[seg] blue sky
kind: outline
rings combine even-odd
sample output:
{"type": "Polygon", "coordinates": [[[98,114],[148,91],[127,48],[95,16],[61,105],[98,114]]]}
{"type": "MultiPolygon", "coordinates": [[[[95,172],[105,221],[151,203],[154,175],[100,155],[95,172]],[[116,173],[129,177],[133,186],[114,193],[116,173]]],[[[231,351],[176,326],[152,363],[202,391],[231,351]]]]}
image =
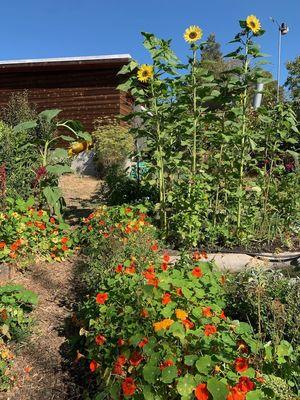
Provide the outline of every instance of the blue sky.
{"type": "MultiPolygon", "coordinates": [[[[194,24],[201,26],[206,37],[210,32],[215,32],[217,39],[221,43],[224,54],[232,49],[226,44],[238,30],[238,20],[252,13],[259,17],[266,32],[265,36],[259,40],[264,53],[271,55],[269,69],[276,74],[277,62],[277,29],[268,18],[273,15],[279,22],[286,21],[290,27],[290,33],[283,38],[283,52],[282,59],[283,63],[300,55],[300,0],[143,0],[3,0],[1,6],[1,22],[0,26],[1,48],[0,60],[13,59],[94,55],[124,53],[129,53],[140,62],[148,62],[147,53],[142,47],[140,31],[152,32],[161,37],[173,39],[174,49],[182,59],[187,53],[187,47],[182,37],[182,33],[187,26],[194,24]]],[[[285,80],[286,73],[284,68],[281,81],[285,80]]]]}

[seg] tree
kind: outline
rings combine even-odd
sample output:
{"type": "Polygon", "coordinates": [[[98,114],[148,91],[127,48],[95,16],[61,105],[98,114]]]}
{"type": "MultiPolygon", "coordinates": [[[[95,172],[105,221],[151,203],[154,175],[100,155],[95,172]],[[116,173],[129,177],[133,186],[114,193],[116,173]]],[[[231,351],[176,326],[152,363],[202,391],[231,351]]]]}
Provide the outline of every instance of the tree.
{"type": "Polygon", "coordinates": [[[211,33],[208,37],[205,44],[202,45],[201,60],[200,65],[207,69],[215,75],[216,78],[220,73],[226,69],[226,64],[224,61],[223,56],[221,50],[221,46],[219,42],[216,42],[216,38],[214,33],[211,33]]]}
{"type": "Polygon", "coordinates": [[[300,115],[300,56],[297,56],[293,61],[289,61],[286,65],[288,72],[288,77],[286,81],[285,86],[289,89],[294,107],[294,108],[297,113],[299,117],[300,115]]]}

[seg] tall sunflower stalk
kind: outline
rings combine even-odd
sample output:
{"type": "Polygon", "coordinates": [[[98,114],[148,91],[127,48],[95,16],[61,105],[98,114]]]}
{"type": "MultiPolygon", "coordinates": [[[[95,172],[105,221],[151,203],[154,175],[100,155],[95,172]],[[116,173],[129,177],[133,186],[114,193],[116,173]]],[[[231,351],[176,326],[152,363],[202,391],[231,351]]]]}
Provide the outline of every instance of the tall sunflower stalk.
{"type": "Polygon", "coordinates": [[[192,141],[191,172],[191,176],[193,180],[197,173],[197,145],[198,123],[199,115],[197,101],[197,80],[196,76],[197,60],[197,51],[200,47],[195,43],[202,38],[203,33],[200,27],[196,26],[189,26],[184,33],[184,37],[185,41],[191,45],[192,54],[191,65],[191,73],[192,95],[192,99],[193,121],[192,141]]]}
{"type": "Polygon", "coordinates": [[[242,34],[240,37],[240,41],[244,46],[243,66],[244,88],[241,98],[242,108],[241,140],[241,155],[239,168],[238,189],[238,197],[237,220],[237,234],[239,234],[241,227],[242,216],[243,210],[243,203],[242,196],[244,184],[244,176],[245,160],[247,140],[247,115],[248,93],[247,77],[249,72],[250,60],[249,54],[250,56],[251,52],[249,50],[252,44],[251,40],[253,36],[260,33],[261,29],[261,25],[258,19],[253,15],[247,17],[246,21],[241,21],[241,26],[245,28],[243,33],[245,36],[245,42],[242,38],[242,34]]]}

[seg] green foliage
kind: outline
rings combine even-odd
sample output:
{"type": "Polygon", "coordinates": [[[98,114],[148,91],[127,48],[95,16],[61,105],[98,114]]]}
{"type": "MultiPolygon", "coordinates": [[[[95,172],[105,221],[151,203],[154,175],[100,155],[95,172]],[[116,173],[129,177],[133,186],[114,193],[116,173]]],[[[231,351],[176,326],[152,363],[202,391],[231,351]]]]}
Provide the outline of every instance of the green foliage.
{"type": "Polygon", "coordinates": [[[300,56],[297,56],[293,61],[289,61],[286,66],[286,67],[288,71],[288,75],[287,80],[285,85],[287,86],[290,91],[291,96],[293,105],[298,117],[300,116],[300,56]]]}
{"type": "Polygon", "coordinates": [[[39,162],[39,167],[35,172],[35,178],[32,182],[37,206],[42,206],[45,199],[51,212],[62,220],[61,210],[64,204],[62,193],[58,187],[58,179],[61,175],[72,171],[68,164],[68,152],[63,148],[58,147],[57,144],[63,140],[68,142],[74,144],[76,140],[82,140],[91,142],[91,137],[88,133],[83,131],[82,125],[76,121],[57,121],[57,117],[62,110],[54,109],[50,110],[45,110],[38,114],[36,118],[32,120],[19,123],[19,124],[13,127],[13,135],[28,134],[30,140],[27,144],[28,148],[33,152],[39,154],[37,161],[39,162]],[[59,129],[68,130],[72,135],[72,137],[60,133],[59,129]]]}
{"type": "Polygon", "coordinates": [[[286,340],[295,346],[300,346],[300,339],[299,335],[300,325],[300,317],[297,311],[300,306],[300,285],[299,278],[291,278],[282,274],[282,272],[268,269],[262,265],[258,265],[257,267],[244,270],[232,276],[227,285],[228,305],[227,310],[231,317],[250,322],[252,326],[261,331],[263,338],[278,343],[282,340],[286,340]]]}
{"type": "Polygon", "coordinates": [[[22,285],[8,284],[0,287],[0,392],[9,389],[11,382],[10,372],[9,369],[12,363],[14,355],[6,344],[11,341],[21,341],[29,332],[33,322],[31,317],[27,314],[37,305],[38,298],[32,291],[25,289],[22,285]]]}
{"type": "Polygon", "coordinates": [[[135,124],[131,130],[136,139],[143,138],[145,143],[139,155],[148,168],[142,180],[152,187],[157,196],[154,210],[158,213],[164,235],[186,246],[206,245],[214,247],[234,246],[259,247],[279,245],[290,248],[298,246],[299,232],[297,225],[299,218],[299,196],[295,196],[299,188],[299,134],[296,116],[288,104],[274,105],[274,80],[261,66],[264,56],[255,40],[256,36],[261,36],[263,31],[253,33],[244,20],[240,22],[241,29],[232,42],[237,48],[226,56],[230,61],[219,74],[207,64],[207,60],[223,60],[213,36],[206,42],[193,42],[190,46],[191,55],[186,66],[179,62],[171,48],[171,41],[160,39],[149,33],[143,33],[145,48],[149,51],[152,61],[153,73],[143,83],[139,79],[142,68],[133,61],[119,72],[130,78],[118,88],[130,91],[139,107],[127,118],[135,124]],[[252,109],[252,101],[257,83],[265,83],[264,106],[256,111],[252,109]]]}
{"type": "Polygon", "coordinates": [[[105,174],[110,167],[124,167],[126,161],[130,156],[134,148],[134,141],[128,127],[120,125],[120,123],[116,120],[108,117],[96,120],[95,125],[95,129],[92,135],[94,143],[95,156],[98,167],[101,172],[105,174]]]}

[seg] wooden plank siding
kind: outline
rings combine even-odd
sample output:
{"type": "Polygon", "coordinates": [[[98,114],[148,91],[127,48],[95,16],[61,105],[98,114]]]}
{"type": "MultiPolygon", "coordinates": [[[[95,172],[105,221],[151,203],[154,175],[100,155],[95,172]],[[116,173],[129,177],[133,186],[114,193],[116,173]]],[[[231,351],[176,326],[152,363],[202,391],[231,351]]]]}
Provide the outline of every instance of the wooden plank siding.
{"type": "Polygon", "coordinates": [[[128,62],[131,58],[122,58],[118,60],[105,60],[69,61],[45,61],[41,62],[4,64],[6,62],[0,62],[0,108],[5,107],[12,93],[27,90],[30,102],[36,105],[37,111],[41,111],[45,109],[58,108],[62,110],[60,117],[64,119],[76,119],[81,121],[87,130],[92,130],[94,121],[99,116],[113,116],[130,112],[132,105],[132,99],[126,94],[115,89],[121,80],[117,74],[121,67],[128,62]]]}

